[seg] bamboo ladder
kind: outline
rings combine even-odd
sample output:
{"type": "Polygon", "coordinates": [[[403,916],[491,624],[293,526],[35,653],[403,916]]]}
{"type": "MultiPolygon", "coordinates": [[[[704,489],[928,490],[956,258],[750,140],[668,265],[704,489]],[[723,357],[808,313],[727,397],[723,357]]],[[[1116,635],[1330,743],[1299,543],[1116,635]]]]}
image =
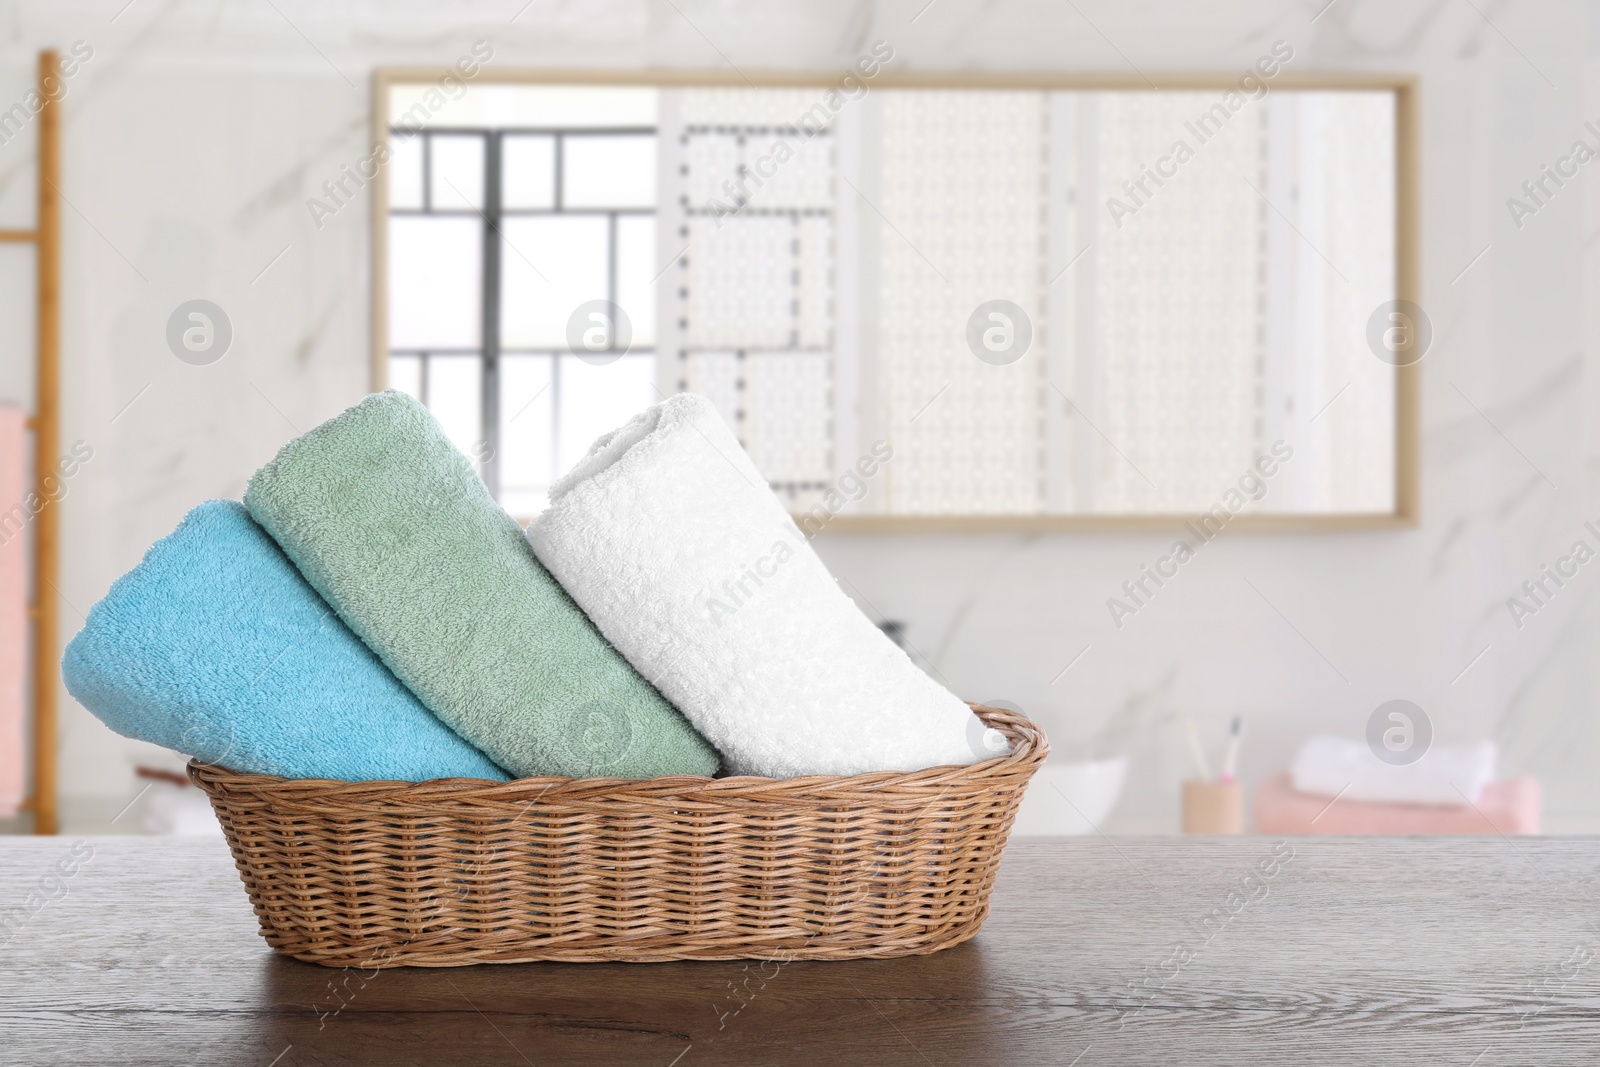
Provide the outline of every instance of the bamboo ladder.
{"type": "Polygon", "coordinates": [[[35,519],[33,537],[33,599],[28,612],[32,625],[32,793],[24,806],[32,811],[35,834],[58,833],[58,653],[60,507],[45,491],[45,480],[53,475],[60,448],[60,104],[57,95],[62,85],[58,52],[48,49],[38,54],[38,92],[43,104],[37,116],[37,212],[34,230],[0,229],[0,243],[30,243],[36,247],[36,407],[28,426],[34,433],[34,487],[44,505],[35,519]]]}

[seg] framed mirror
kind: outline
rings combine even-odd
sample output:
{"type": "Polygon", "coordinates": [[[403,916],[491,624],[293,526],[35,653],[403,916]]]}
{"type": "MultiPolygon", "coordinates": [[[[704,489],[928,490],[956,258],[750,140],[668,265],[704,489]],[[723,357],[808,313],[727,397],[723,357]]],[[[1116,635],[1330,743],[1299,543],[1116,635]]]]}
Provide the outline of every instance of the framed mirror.
{"type": "Polygon", "coordinates": [[[891,76],[870,53],[846,78],[645,73],[379,71],[374,136],[374,384],[410,390],[438,415],[509,511],[526,518],[596,436],[673,391],[710,396],[778,494],[806,529],[1153,527],[1177,521],[1284,528],[1413,524],[1416,519],[1416,360],[1427,350],[1427,323],[1415,313],[1413,90],[1404,78],[1292,78],[1270,55],[1245,75],[1192,76],[1157,87],[1107,78],[891,76]]]}

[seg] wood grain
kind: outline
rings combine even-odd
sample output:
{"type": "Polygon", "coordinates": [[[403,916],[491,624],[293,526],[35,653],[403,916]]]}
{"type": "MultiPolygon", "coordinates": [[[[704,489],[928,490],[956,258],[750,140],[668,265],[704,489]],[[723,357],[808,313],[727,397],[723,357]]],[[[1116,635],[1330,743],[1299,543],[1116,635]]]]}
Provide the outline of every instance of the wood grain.
{"type": "Polygon", "coordinates": [[[61,99],[64,93],[58,52],[45,49],[38,57],[38,92],[43,101],[38,117],[38,160],[36,278],[36,403],[34,419],[35,490],[45,503],[35,518],[33,537],[33,665],[31,673],[32,709],[32,790],[30,806],[36,834],[53,835],[58,831],[58,773],[59,605],[60,489],[56,465],[60,457],[60,325],[61,99]]]}
{"type": "MultiPolygon", "coordinates": [[[[336,971],[278,958],[266,948],[222,842],[99,838],[72,875],[48,882],[55,897],[20,922],[0,951],[0,1056],[6,1064],[111,1063],[306,1064],[855,1064],[916,1065],[1103,1064],[1376,1063],[1583,1064],[1596,1062],[1600,1032],[1600,842],[1578,839],[1153,839],[1016,841],[1007,850],[988,923],[974,941],[932,956],[832,963],[533,964],[436,970],[336,971]],[[1139,993],[1143,975],[1163,975],[1139,993]]],[[[23,904],[78,841],[17,838],[0,843],[0,910],[23,904]]]]}

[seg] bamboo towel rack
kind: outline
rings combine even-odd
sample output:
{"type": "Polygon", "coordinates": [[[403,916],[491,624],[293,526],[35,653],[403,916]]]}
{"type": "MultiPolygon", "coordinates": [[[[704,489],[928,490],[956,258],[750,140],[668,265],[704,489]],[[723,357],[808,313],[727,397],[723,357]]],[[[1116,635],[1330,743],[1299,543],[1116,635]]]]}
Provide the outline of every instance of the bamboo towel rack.
{"type": "Polygon", "coordinates": [[[28,611],[32,625],[32,729],[31,794],[25,805],[32,813],[35,834],[58,833],[58,650],[60,506],[45,491],[45,478],[53,476],[60,445],[60,99],[63,83],[58,52],[48,49],[39,54],[37,91],[42,104],[37,116],[37,214],[33,230],[0,229],[0,243],[27,243],[36,246],[36,402],[29,424],[34,433],[34,488],[44,505],[33,521],[33,599],[28,611]]]}

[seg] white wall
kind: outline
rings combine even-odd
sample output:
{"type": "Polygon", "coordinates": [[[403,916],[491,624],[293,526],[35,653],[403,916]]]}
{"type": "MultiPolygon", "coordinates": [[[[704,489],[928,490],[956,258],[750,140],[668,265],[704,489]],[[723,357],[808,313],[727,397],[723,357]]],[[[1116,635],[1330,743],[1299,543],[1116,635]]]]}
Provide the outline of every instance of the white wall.
{"type": "MultiPolygon", "coordinates": [[[[932,2],[756,5],[713,2],[504,2],[327,4],[306,0],[244,5],[153,0],[0,4],[0,101],[21,98],[38,47],[87,40],[95,51],[66,98],[65,435],[97,450],[66,502],[65,628],[197,501],[242,492],[247,476],[286,439],[358,399],[367,382],[367,213],[352,206],[316,230],[304,200],[368,149],[369,73],[378,64],[450,62],[479,37],[494,42],[493,66],[844,68],[877,38],[893,43],[898,69],[1123,70],[1242,70],[1281,37],[1295,47],[1294,70],[1413,71],[1422,77],[1422,296],[1437,336],[1424,367],[1424,522],[1418,531],[1223,536],[1119,633],[1104,605],[1120,584],[1171,543],[1167,535],[824,536],[823,557],[881,610],[908,623],[910,638],[968,698],[1014,700],[1047,725],[1059,754],[1070,754],[1114,715],[1192,713],[1214,734],[1234,712],[1250,719],[1243,775],[1251,783],[1282,766],[1310,730],[1359,733],[1378,702],[1406,696],[1430,710],[1440,740],[1497,737],[1508,769],[1544,779],[1549,829],[1600,829],[1600,747],[1591,706],[1597,564],[1518,631],[1503,602],[1582,533],[1600,443],[1585,427],[1592,387],[1585,372],[1584,266],[1594,244],[1582,221],[1590,178],[1515,229],[1504,200],[1584,133],[1593,33],[1583,6],[1552,2],[1473,5],[1369,0],[1294,3],[932,2]],[[161,330],[172,307],[195,296],[217,301],[233,318],[234,348],[216,365],[191,368],[170,356],[161,330]]],[[[131,762],[150,750],[116,738],[70,701],[64,715],[63,787],[81,821],[134,795],[131,762]]],[[[1107,829],[1175,829],[1176,782],[1189,769],[1180,736],[1169,726],[1142,731],[1126,793],[1107,829]]],[[[31,138],[0,147],[0,226],[29,222],[31,138]]],[[[0,336],[0,394],[26,394],[28,350],[13,339],[26,299],[8,293],[0,336]]],[[[0,257],[0,281],[13,291],[17,261],[0,257]]]]}

